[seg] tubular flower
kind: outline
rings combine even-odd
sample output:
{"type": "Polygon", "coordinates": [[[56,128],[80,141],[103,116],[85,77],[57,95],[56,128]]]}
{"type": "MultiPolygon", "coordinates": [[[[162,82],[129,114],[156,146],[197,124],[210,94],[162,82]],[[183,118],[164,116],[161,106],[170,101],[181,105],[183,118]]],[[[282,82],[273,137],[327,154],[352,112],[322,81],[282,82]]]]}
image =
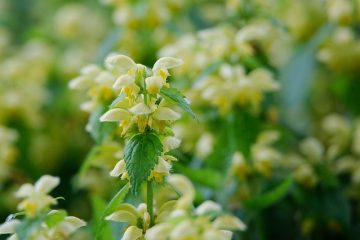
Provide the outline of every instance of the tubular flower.
{"type": "Polygon", "coordinates": [[[79,228],[87,225],[84,221],[76,217],[68,216],[65,210],[51,210],[49,206],[57,203],[56,199],[48,195],[49,192],[59,184],[59,178],[47,175],[40,178],[34,185],[30,184],[25,184],[16,192],[16,196],[20,198],[26,198],[18,206],[18,210],[25,210],[25,218],[21,220],[13,218],[0,225],[0,234],[12,234],[9,239],[15,240],[18,239],[18,231],[22,229],[22,235],[21,239],[25,238],[30,240],[45,239],[54,239],[65,240],[79,228]],[[28,227],[29,221],[32,222],[31,228],[28,227]]]}
{"type": "Polygon", "coordinates": [[[199,83],[195,85],[194,92],[194,98],[200,94],[201,98],[212,105],[218,107],[220,111],[224,113],[228,112],[233,105],[247,106],[248,105],[252,107],[257,111],[263,98],[263,94],[267,92],[273,92],[279,89],[279,84],[272,78],[272,74],[268,71],[264,69],[258,69],[254,70],[248,74],[245,74],[244,68],[240,65],[232,66],[228,64],[223,64],[220,68],[218,75],[213,75],[209,76],[199,83]]]}
{"type": "Polygon", "coordinates": [[[57,200],[49,195],[47,194],[51,191],[59,184],[60,180],[59,178],[46,175],[40,178],[34,185],[28,183],[21,186],[19,190],[15,193],[18,198],[25,198],[18,206],[18,210],[24,210],[28,217],[32,217],[40,211],[47,208],[51,205],[57,204],[57,200]]]}
{"type": "MultiPolygon", "coordinates": [[[[169,174],[172,165],[171,163],[177,159],[166,153],[180,146],[181,141],[174,136],[170,127],[172,123],[182,117],[174,108],[173,103],[168,101],[161,93],[162,89],[168,90],[172,90],[167,80],[169,74],[169,70],[182,64],[182,60],[169,57],[160,58],[151,69],[143,65],[135,63],[132,59],[124,55],[111,54],[105,61],[105,71],[96,66],[89,66],[82,71],[83,75],[71,82],[69,86],[87,86],[94,83],[100,74],[109,76],[110,81],[104,81],[108,84],[111,84],[111,92],[118,95],[109,106],[109,110],[103,113],[99,118],[101,122],[117,122],[121,131],[121,135],[127,137],[134,135],[134,132],[143,133],[153,131],[160,136],[163,151],[151,172],[149,179],[154,179],[158,182],[161,182],[163,178],[169,174]]],[[[114,177],[128,178],[127,166],[123,158],[115,166],[110,175],[114,177]]]]}
{"type": "MultiPolygon", "coordinates": [[[[239,219],[229,214],[223,213],[221,206],[214,202],[210,201],[205,201],[196,208],[193,207],[193,202],[195,195],[195,190],[192,184],[185,176],[174,174],[168,177],[168,182],[180,196],[177,200],[169,200],[154,209],[156,213],[155,218],[155,225],[150,228],[150,217],[146,205],[142,203],[136,208],[129,204],[121,204],[116,211],[105,218],[111,221],[126,222],[128,225],[121,240],[135,240],[140,239],[155,240],[168,239],[172,240],[193,239],[205,240],[209,239],[226,240],[231,239],[232,231],[242,231],[246,229],[245,224],[239,219]]],[[[172,193],[167,196],[171,198],[172,193]]]]}
{"type": "Polygon", "coordinates": [[[152,69],[140,64],[136,64],[133,60],[126,56],[122,55],[112,55],[106,59],[106,63],[110,70],[120,75],[112,87],[120,92],[115,104],[109,107],[112,108],[103,114],[100,119],[102,121],[119,122],[119,126],[123,129],[123,135],[125,135],[131,126],[135,125],[141,133],[148,127],[155,130],[160,133],[164,132],[164,128],[174,121],[180,118],[180,115],[170,107],[162,106],[166,100],[160,100],[159,95],[160,90],[164,87],[168,87],[167,78],[169,75],[168,70],[182,64],[181,60],[167,57],[159,59],[154,65],[152,69]]]}

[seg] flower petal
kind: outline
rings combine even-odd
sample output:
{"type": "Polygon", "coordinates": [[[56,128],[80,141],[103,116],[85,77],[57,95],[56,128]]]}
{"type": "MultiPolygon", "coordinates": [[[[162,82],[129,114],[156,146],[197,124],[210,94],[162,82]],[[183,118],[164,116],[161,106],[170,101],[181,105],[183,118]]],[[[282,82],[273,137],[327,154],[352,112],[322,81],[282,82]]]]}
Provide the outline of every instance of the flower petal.
{"type": "Polygon", "coordinates": [[[138,104],[133,107],[129,109],[130,112],[136,115],[144,115],[149,114],[153,111],[144,103],[140,103],[138,104]]]}
{"type": "Polygon", "coordinates": [[[208,200],[207,200],[197,207],[195,211],[197,215],[202,215],[209,212],[220,212],[222,210],[220,205],[212,201],[208,200]]]}
{"type": "Polygon", "coordinates": [[[233,216],[229,215],[223,215],[225,216],[218,217],[213,223],[214,226],[219,229],[232,230],[239,230],[243,231],[246,229],[246,225],[239,219],[233,216]]]}
{"type": "Polygon", "coordinates": [[[183,60],[171,57],[163,57],[156,61],[153,67],[153,71],[157,71],[161,69],[168,69],[173,68],[179,66],[183,64],[183,60]]]}
{"type": "Polygon", "coordinates": [[[123,74],[125,75],[120,76],[116,81],[113,86],[114,89],[121,89],[123,87],[128,86],[134,83],[135,81],[135,77],[133,75],[127,74],[123,74]]]}
{"type": "Polygon", "coordinates": [[[163,79],[161,77],[157,76],[153,76],[145,79],[146,87],[147,91],[151,94],[155,94],[159,93],[159,92],[163,85],[163,79]]]}
{"type": "Polygon", "coordinates": [[[166,152],[170,151],[179,147],[181,143],[181,140],[175,137],[169,136],[171,137],[165,137],[163,141],[163,144],[164,152],[166,152]]]}
{"type": "Polygon", "coordinates": [[[205,231],[203,235],[203,239],[210,240],[231,240],[232,238],[232,231],[222,230],[209,229],[205,231]]]}
{"type": "Polygon", "coordinates": [[[170,239],[201,239],[198,232],[197,226],[193,224],[194,223],[189,220],[186,220],[176,225],[172,232],[171,231],[170,239]]]}
{"type": "Polygon", "coordinates": [[[145,238],[148,240],[167,240],[174,226],[168,223],[160,223],[162,224],[158,224],[151,228],[146,231],[146,233],[145,238]]]}
{"type": "Polygon", "coordinates": [[[57,226],[56,225],[57,231],[61,232],[64,236],[68,236],[74,232],[79,228],[85,226],[86,226],[86,222],[76,217],[70,216],[66,216],[68,217],[65,217],[64,221],[60,222],[57,226]]]}
{"type": "Polygon", "coordinates": [[[160,173],[169,173],[169,172],[171,168],[171,164],[166,161],[161,157],[159,157],[157,165],[154,167],[154,171],[160,173]]]}
{"type": "Polygon", "coordinates": [[[123,240],[138,240],[141,236],[142,238],[143,233],[142,229],[139,228],[134,226],[129,226],[131,227],[127,228],[122,238],[120,239],[123,240]]]}
{"type": "Polygon", "coordinates": [[[7,221],[4,223],[0,225],[0,234],[11,234],[15,232],[15,228],[19,223],[20,225],[20,221],[16,219],[12,219],[12,220],[7,221]]]}
{"type": "Polygon", "coordinates": [[[168,120],[173,121],[177,120],[181,117],[179,113],[176,112],[169,108],[165,107],[160,107],[154,112],[153,117],[158,120],[168,120]]]}
{"type": "Polygon", "coordinates": [[[33,185],[28,183],[27,183],[23,185],[22,185],[19,190],[15,193],[15,196],[21,198],[27,197],[32,194],[35,190],[33,185]]]}
{"type": "Polygon", "coordinates": [[[106,112],[100,117],[100,121],[103,122],[113,122],[125,120],[128,120],[131,116],[129,112],[123,109],[119,108],[113,108],[115,109],[111,109],[106,112]]]}
{"type": "Polygon", "coordinates": [[[81,68],[80,72],[82,76],[83,75],[91,76],[93,77],[100,73],[101,71],[100,67],[95,64],[91,64],[87,65],[81,68]]]}
{"type": "Polygon", "coordinates": [[[174,189],[182,195],[185,196],[189,196],[189,198],[193,198],[195,195],[195,191],[193,186],[190,180],[184,176],[179,174],[171,174],[168,178],[168,183],[174,187],[174,189]]]}
{"type": "Polygon", "coordinates": [[[111,55],[107,57],[105,61],[107,66],[108,66],[111,68],[115,68],[125,72],[129,70],[129,69],[136,68],[137,66],[135,62],[130,58],[128,56],[122,55],[111,55]]]}
{"type": "Polygon", "coordinates": [[[68,87],[71,89],[85,89],[93,85],[93,81],[87,77],[83,76],[80,76],[73,79],[69,82],[68,87]]]}
{"type": "Polygon", "coordinates": [[[127,222],[131,225],[136,225],[138,217],[131,212],[127,210],[119,210],[106,217],[105,219],[111,221],[123,222],[127,222]]]}
{"type": "Polygon", "coordinates": [[[115,177],[117,177],[124,173],[126,170],[125,162],[124,160],[120,160],[115,166],[113,170],[110,172],[110,176],[115,177]]]}
{"type": "Polygon", "coordinates": [[[44,193],[48,193],[52,190],[57,186],[58,186],[60,182],[60,179],[61,178],[48,175],[43,175],[35,184],[35,190],[44,193]]]}

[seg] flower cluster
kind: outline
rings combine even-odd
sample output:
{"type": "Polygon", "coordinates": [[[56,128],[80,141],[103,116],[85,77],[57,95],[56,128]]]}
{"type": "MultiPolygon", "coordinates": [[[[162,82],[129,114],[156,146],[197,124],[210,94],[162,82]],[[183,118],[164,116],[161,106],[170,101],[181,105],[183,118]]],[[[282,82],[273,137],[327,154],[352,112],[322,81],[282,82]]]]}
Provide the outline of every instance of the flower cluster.
{"type": "Polygon", "coordinates": [[[255,144],[252,145],[251,149],[251,153],[249,159],[246,159],[241,152],[235,152],[232,158],[232,166],[231,168],[235,175],[236,176],[245,181],[247,177],[255,171],[266,177],[270,177],[273,171],[273,168],[278,165],[283,155],[277,150],[270,145],[274,144],[280,137],[278,131],[272,131],[268,130],[270,131],[265,131],[260,134],[259,135],[255,144]]]}
{"type": "Polygon", "coordinates": [[[59,178],[47,175],[43,175],[34,185],[28,183],[23,185],[16,193],[16,197],[23,199],[17,207],[20,212],[15,215],[25,215],[24,219],[20,220],[12,217],[0,226],[0,234],[12,234],[9,239],[15,240],[18,239],[28,239],[32,240],[39,239],[68,239],[69,236],[79,228],[86,225],[84,221],[76,217],[66,215],[68,214],[63,210],[51,210],[51,206],[57,204],[57,199],[49,195],[49,192],[59,184],[59,178]],[[33,223],[33,227],[29,230],[26,226],[33,223]]]}
{"type": "Polygon", "coordinates": [[[310,188],[315,187],[319,181],[319,166],[325,166],[330,168],[334,175],[346,175],[350,176],[351,181],[347,187],[348,191],[351,195],[355,195],[355,190],[360,183],[360,166],[357,160],[360,153],[359,149],[360,133],[360,126],[358,121],[351,122],[340,115],[336,114],[331,114],[326,116],[321,123],[321,130],[316,136],[307,138],[300,142],[299,147],[299,153],[292,153],[284,157],[283,161],[283,166],[294,170],[294,176],[297,181],[303,185],[310,188]]]}
{"type": "MultiPolygon", "coordinates": [[[[210,201],[206,201],[194,210],[193,205],[195,191],[190,181],[183,176],[170,174],[173,162],[178,160],[169,152],[179,147],[181,142],[173,133],[172,124],[181,117],[175,108],[181,108],[193,115],[188,102],[180,92],[171,86],[169,80],[169,70],[182,64],[181,60],[170,57],[163,57],[156,61],[152,68],[136,63],[128,57],[123,55],[112,54],[105,61],[105,69],[92,65],[85,68],[81,76],[70,82],[70,87],[77,88],[81,87],[97,89],[105,85],[109,93],[109,100],[99,99],[99,94],[94,94],[90,105],[96,106],[107,103],[108,108],[99,118],[100,122],[116,122],[116,128],[112,131],[118,133],[118,137],[126,138],[124,150],[116,152],[117,157],[121,158],[110,173],[111,176],[129,180],[134,194],[143,181],[147,181],[147,188],[146,203],[141,203],[136,207],[127,203],[120,204],[115,211],[106,217],[107,220],[129,223],[121,239],[175,239],[193,238],[200,239],[231,239],[232,231],[245,229],[245,225],[237,218],[223,213],[220,205],[210,201]],[[160,194],[152,195],[153,182],[169,184],[177,191],[170,191],[160,194]],[[181,193],[180,198],[173,193],[181,193]],[[160,195],[164,199],[157,201],[160,195]],[[184,231],[191,224],[191,229],[184,231]],[[155,208],[153,204],[153,196],[155,200],[155,208]]],[[[100,145],[103,147],[110,143],[116,143],[108,139],[100,145]]],[[[88,109],[93,111],[93,107],[88,109]]]]}
{"type": "Polygon", "coordinates": [[[246,106],[250,106],[258,112],[265,93],[275,91],[279,89],[279,84],[274,80],[270,71],[259,68],[252,71],[248,74],[245,73],[245,69],[240,65],[232,66],[228,64],[222,64],[217,75],[207,77],[195,85],[192,91],[192,99],[199,99],[208,104],[216,106],[223,113],[229,112],[233,105],[246,106]]]}
{"type": "Polygon", "coordinates": [[[261,103],[266,93],[277,91],[279,86],[268,69],[261,67],[256,68],[249,71],[246,66],[247,62],[256,52],[259,45],[265,52],[270,51],[269,56],[275,47],[273,42],[268,43],[269,33],[274,34],[274,28],[267,24],[257,23],[245,27],[237,31],[233,28],[226,25],[200,31],[195,35],[187,35],[179,39],[176,43],[166,46],[159,51],[160,56],[168,55],[185,59],[186,63],[178,70],[179,74],[183,74],[185,79],[199,79],[195,81],[190,80],[186,86],[188,90],[187,94],[195,107],[207,105],[215,106],[223,113],[229,112],[232,106],[237,105],[242,106],[249,106],[258,111],[261,103]],[[194,77],[205,72],[211,73],[200,78],[194,77]],[[190,72],[195,75],[188,77],[190,72]]]}
{"type": "Polygon", "coordinates": [[[247,228],[242,221],[232,215],[224,213],[220,205],[212,201],[205,201],[195,208],[193,206],[193,202],[195,195],[195,190],[191,182],[184,176],[177,174],[173,174],[167,178],[167,182],[172,189],[167,191],[162,198],[172,198],[173,195],[181,195],[174,199],[162,200],[155,210],[155,225],[150,227],[150,216],[147,210],[146,204],[142,203],[136,208],[129,204],[121,204],[115,212],[109,215],[106,219],[111,221],[126,222],[128,225],[124,234],[122,240],[136,240],[140,239],[155,240],[163,240],[167,239],[172,240],[191,239],[208,240],[206,239],[230,240],[232,236],[232,231],[243,231],[247,228]]]}
{"type": "Polygon", "coordinates": [[[119,96],[116,100],[111,109],[100,118],[101,121],[114,121],[118,122],[123,131],[121,132],[124,136],[134,123],[140,132],[144,132],[147,127],[151,128],[160,134],[164,134],[168,128],[168,123],[179,119],[180,115],[171,108],[168,101],[159,98],[160,89],[164,88],[168,88],[167,78],[169,75],[168,69],[176,67],[182,64],[182,61],[174,58],[162,58],[157,61],[151,70],[140,64],[136,64],[133,60],[123,55],[115,55],[108,58],[106,62],[110,69],[118,76],[113,86],[114,89],[118,90],[119,96]]]}
{"type": "MultiPolygon", "coordinates": [[[[180,145],[180,140],[174,137],[170,127],[172,122],[180,118],[180,114],[175,111],[174,107],[174,103],[169,101],[160,91],[173,90],[170,86],[167,80],[170,74],[168,70],[182,64],[181,60],[173,58],[165,57],[158,60],[151,69],[141,64],[136,64],[133,60],[126,56],[122,55],[110,55],[105,62],[106,68],[102,69],[95,65],[91,65],[84,68],[81,76],[76,78],[70,82],[70,87],[75,88],[90,87],[89,92],[94,97],[89,101],[82,105],[82,107],[93,112],[97,105],[110,102],[109,110],[104,113],[100,118],[100,122],[117,122],[122,136],[131,137],[137,133],[142,133],[153,131],[157,134],[161,135],[162,153],[159,157],[158,161],[152,172],[150,177],[160,182],[164,176],[168,175],[171,168],[171,162],[176,160],[172,155],[165,154],[180,145]]],[[[122,179],[127,178],[126,165],[123,158],[116,165],[110,175],[117,177],[121,175],[122,179]]]]}

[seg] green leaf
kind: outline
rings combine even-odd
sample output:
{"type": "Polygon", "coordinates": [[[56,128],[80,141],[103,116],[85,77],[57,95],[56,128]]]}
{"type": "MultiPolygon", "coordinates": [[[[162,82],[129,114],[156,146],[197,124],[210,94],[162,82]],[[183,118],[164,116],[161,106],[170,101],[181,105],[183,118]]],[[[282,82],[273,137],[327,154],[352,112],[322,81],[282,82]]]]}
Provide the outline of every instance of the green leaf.
{"type": "Polygon", "coordinates": [[[199,75],[195,81],[194,84],[197,84],[202,81],[207,77],[219,69],[219,68],[223,62],[224,61],[215,61],[207,66],[199,75]]]}
{"type": "MultiPolygon", "coordinates": [[[[102,215],[107,205],[107,203],[101,198],[97,196],[93,196],[91,200],[92,206],[92,210],[93,214],[92,221],[93,226],[99,226],[100,222],[103,220],[102,215]]],[[[112,232],[111,228],[109,224],[105,224],[100,235],[99,233],[99,239],[103,240],[108,239],[112,239],[112,232]]],[[[97,235],[96,229],[94,228],[92,228],[94,236],[97,235]]]]}
{"type": "Polygon", "coordinates": [[[277,202],[281,199],[286,196],[292,186],[293,182],[293,181],[292,177],[289,177],[284,180],[277,186],[269,191],[259,196],[257,196],[253,198],[246,201],[245,204],[248,208],[252,208],[254,209],[261,210],[270,206],[277,202]]]}
{"type": "Polygon", "coordinates": [[[310,120],[308,109],[308,99],[316,67],[316,51],[320,45],[335,26],[332,24],[326,24],[305,44],[301,46],[288,63],[284,65],[280,72],[281,87],[283,91],[280,91],[281,99],[281,112],[282,118],[285,122],[288,125],[293,129],[299,132],[309,132],[310,120]]]}
{"type": "Polygon", "coordinates": [[[92,162],[100,151],[102,146],[100,145],[98,146],[94,146],[88,154],[87,154],[86,158],[82,164],[79,173],[79,180],[81,180],[85,174],[85,173],[89,168],[90,167],[92,162]]]}
{"type": "Polygon", "coordinates": [[[26,240],[30,239],[30,237],[37,229],[43,223],[47,216],[47,214],[41,214],[33,218],[25,219],[18,225],[16,226],[15,230],[17,237],[18,240],[26,240]]]}
{"type": "Polygon", "coordinates": [[[194,118],[195,118],[195,115],[191,108],[189,104],[185,99],[185,98],[180,92],[180,91],[175,88],[168,88],[164,87],[160,90],[160,94],[163,98],[171,103],[178,105],[181,108],[188,113],[194,118]]]}
{"type": "Polygon", "coordinates": [[[98,240],[102,238],[99,238],[103,235],[104,229],[107,226],[108,222],[105,218],[107,216],[116,210],[116,209],[126,196],[128,192],[130,187],[129,183],[128,183],[122,187],[112,199],[103,212],[97,222],[98,222],[96,229],[96,234],[95,239],[98,240]]]}
{"type": "Polygon", "coordinates": [[[118,125],[117,123],[113,122],[100,122],[100,117],[107,111],[107,107],[105,106],[99,106],[90,116],[89,120],[90,134],[96,143],[102,143],[106,137],[108,137],[114,130],[118,125]]]}
{"type": "Polygon", "coordinates": [[[121,30],[118,28],[114,28],[108,35],[103,42],[102,42],[98,51],[95,58],[95,63],[100,64],[102,64],[105,58],[112,50],[114,48],[121,37],[121,30]]]}
{"type": "Polygon", "coordinates": [[[135,196],[141,183],[147,179],[151,171],[155,166],[162,151],[162,145],[160,140],[158,136],[152,132],[148,132],[135,135],[127,143],[125,147],[124,160],[125,158],[126,167],[130,180],[132,186],[131,191],[135,196]]]}
{"type": "Polygon", "coordinates": [[[245,111],[242,111],[238,109],[233,109],[226,117],[226,119],[221,119],[217,116],[213,119],[209,119],[211,129],[217,136],[212,152],[205,161],[208,167],[224,173],[227,171],[231,164],[232,157],[235,151],[239,151],[243,153],[246,159],[249,159],[252,144],[255,144],[256,138],[262,127],[258,117],[245,111]]]}
{"type": "Polygon", "coordinates": [[[64,210],[57,210],[59,211],[54,211],[48,214],[45,220],[45,222],[49,228],[51,228],[60,222],[64,220],[67,215],[67,212],[64,210]]]}
{"type": "Polygon", "coordinates": [[[185,175],[190,178],[193,182],[201,184],[215,189],[219,187],[221,182],[222,182],[222,176],[219,172],[212,169],[207,168],[195,169],[188,167],[179,163],[175,165],[175,170],[185,175]]]}

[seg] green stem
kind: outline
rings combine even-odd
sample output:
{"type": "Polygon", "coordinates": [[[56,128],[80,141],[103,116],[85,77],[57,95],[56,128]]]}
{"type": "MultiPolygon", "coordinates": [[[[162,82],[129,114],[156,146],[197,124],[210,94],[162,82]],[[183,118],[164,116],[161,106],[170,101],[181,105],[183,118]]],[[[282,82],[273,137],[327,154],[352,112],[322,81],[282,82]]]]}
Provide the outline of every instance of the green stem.
{"type": "Polygon", "coordinates": [[[154,221],[153,204],[153,190],[152,181],[147,181],[147,210],[150,216],[150,227],[154,225],[154,221]]]}

